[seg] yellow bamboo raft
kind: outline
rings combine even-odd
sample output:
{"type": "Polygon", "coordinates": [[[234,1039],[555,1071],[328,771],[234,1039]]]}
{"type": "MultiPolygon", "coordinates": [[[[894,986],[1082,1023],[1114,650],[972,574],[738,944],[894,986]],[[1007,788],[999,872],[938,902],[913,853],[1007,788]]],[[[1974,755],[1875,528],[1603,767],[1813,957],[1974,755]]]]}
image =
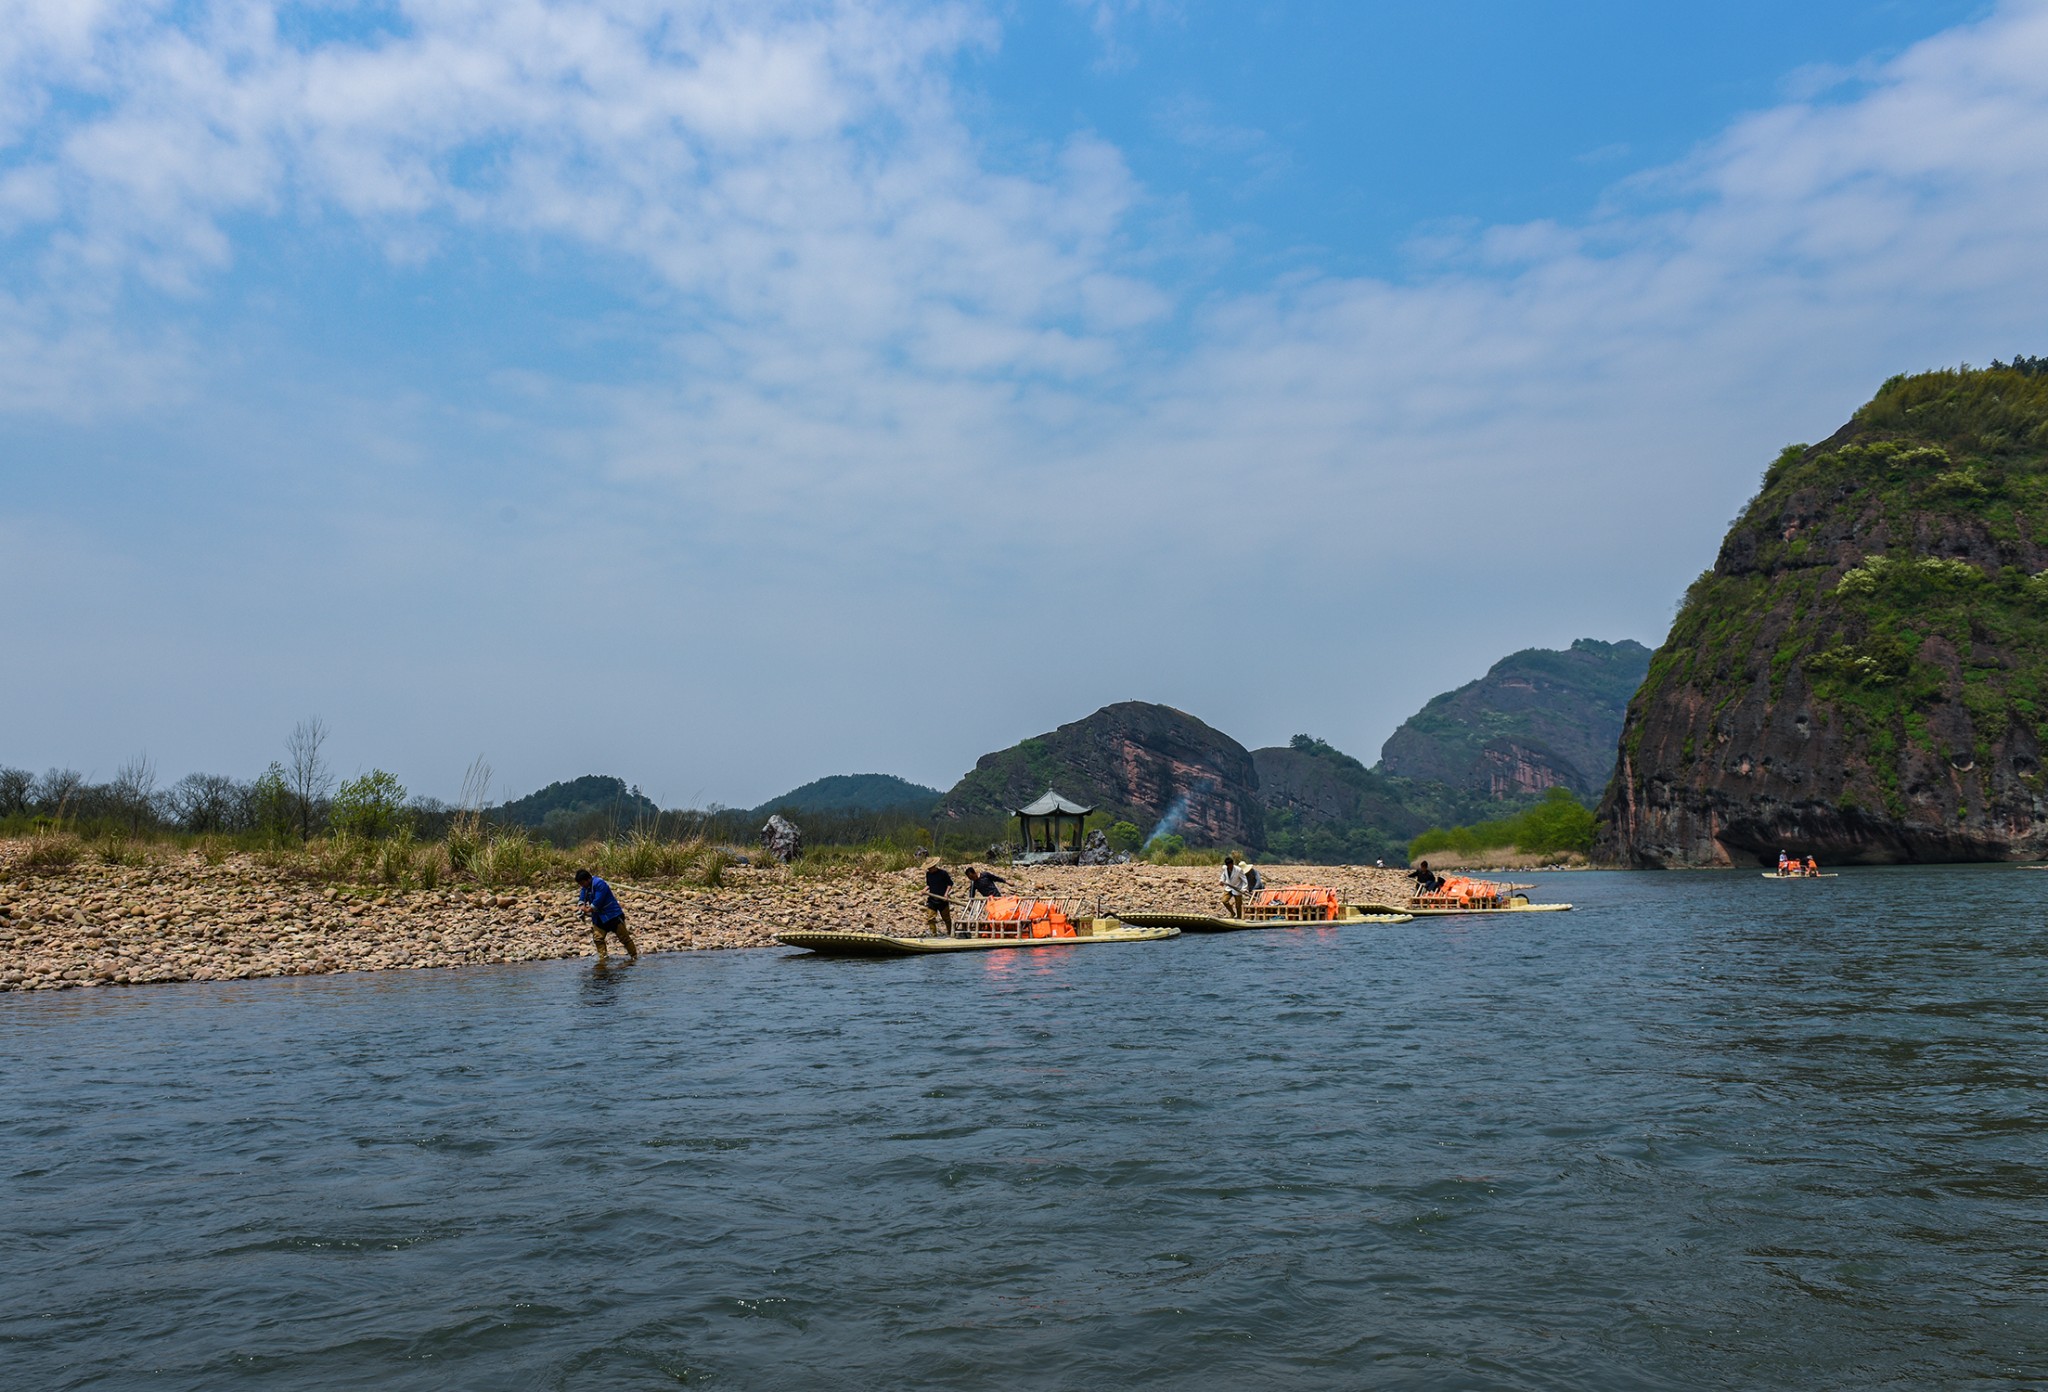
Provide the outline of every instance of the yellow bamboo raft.
{"type": "Polygon", "coordinates": [[[777,942],[827,955],[848,956],[891,956],[1006,949],[1079,946],[1095,944],[1157,941],[1180,935],[1178,927],[1128,925],[1114,917],[1079,921],[1072,935],[1037,938],[947,935],[901,936],[876,931],[822,929],[785,931],[774,935],[777,942]]]}
{"type": "Polygon", "coordinates": [[[1180,929],[1170,926],[1138,926],[1074,902],[1000,897],[974,901],[957,916],[950,932],[916,935],[889,933],[872,927],[797,929],[774,934],[777,942],[827,955],[870,957],[1155,941],[1178,936],[1180,929]]]}
{"type": "Polygon", "coordinates": [[[1318,919],[1234,918],[1170,912],[1130,912],[1119,914],[1123,921],[1136,926],[1154,926],[1171,927],[1183,933],[1213,933],[1268,929],[1326,928],[1371,925],[1390,925],[1411,921],[1413,916],[1409,912],[1369,907],[1348,907],[1336,917],[1318,919]]]}
{"type": "MultiPolygon", "coordinates": [[[[1445,879],[1436,890],[1411,897],[1401,911],[1417,917],[1487,914],[1562,912],[1574,907],[1567,903],[1532,903],[1522,891],[1533,886],[1504,884],[1461,877],[1445,879]]],[[[1388,909],[1385,905],[1358,905],[1361,910],[1388,909]]]]}
{"type": "Polygon", "coordinates": [[[1242,918],[1170,912],[1127,912],[1119,915],[1125,922],[1136,925],[1169,926],[1188,933],[1213,933],[1282,928],[1323,928],[1408,922],[1412,915],[1399,910],[1345,906],[1334,891],[1315,885],[1294,885],[1281,888],[1258,890],[1245,905],[1242,918]]]}

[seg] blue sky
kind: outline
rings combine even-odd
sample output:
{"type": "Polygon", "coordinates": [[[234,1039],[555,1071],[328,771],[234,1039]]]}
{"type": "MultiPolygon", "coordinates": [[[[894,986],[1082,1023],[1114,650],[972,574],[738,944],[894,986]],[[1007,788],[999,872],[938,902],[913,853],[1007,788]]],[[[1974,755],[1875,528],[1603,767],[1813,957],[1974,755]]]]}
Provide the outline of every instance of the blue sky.
{"type": "Polygon", "coordinates": [[[750,804],[819,774],[877,769],[947,786],[981,753],[1124,698],[1174,703],[1254,746],[1311,731],[1369,759],[1399,719],[1513,649],[1592,636],[1653,641],[1778,446],[1827,435],[1891,372],[2042,350],[2048,225],[2048,9],[2039,3],[1621,6],[1094,3],[265,3],[15,0],[0,39],[0,637],[17,660],[0,693],[0,762],[107,772],[141,749],[166,773],[260,770],[298,717],[322,714],[344,774],[376,765],[443,797],[482,753],[508,794],[587,771],[615,771],[669,804],[750,804]]]}

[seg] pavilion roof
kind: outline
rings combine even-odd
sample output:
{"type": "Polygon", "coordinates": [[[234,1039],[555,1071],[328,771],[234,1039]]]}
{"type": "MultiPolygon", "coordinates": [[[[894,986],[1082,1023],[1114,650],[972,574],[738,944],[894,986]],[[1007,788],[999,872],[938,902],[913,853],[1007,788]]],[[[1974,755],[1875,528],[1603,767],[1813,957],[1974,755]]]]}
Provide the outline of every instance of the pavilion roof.
{"type": "Polygon", "coordinates": [[[1094,811],[1094,808],[1073,802],[1052,789],[1048,789],[1043,795],[1025,807],[1016,810],[1015,815],[1033,817],[1060,814],[1076,816],[1084,816],[1094,811]]]}

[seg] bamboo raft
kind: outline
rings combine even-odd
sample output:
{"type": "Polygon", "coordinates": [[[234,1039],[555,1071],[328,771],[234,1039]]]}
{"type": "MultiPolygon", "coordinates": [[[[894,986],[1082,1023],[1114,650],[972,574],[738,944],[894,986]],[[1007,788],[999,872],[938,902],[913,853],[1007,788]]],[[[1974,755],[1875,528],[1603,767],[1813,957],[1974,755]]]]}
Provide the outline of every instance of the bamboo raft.
{"type": "Polygon", "coordinates": [[[1170,912],[1138,912],[1119,915],[1128,924],[1169,927],[1188,933],[1214,933],[1277,928],[1320,928],[1408,922],[1413,915],[1397,910],[1360,908],[1342,904],[1335,892],[1318,886],[1301,885],[1258,891],[1246,905],[1242,918],[1170,912]]]}
{"type": "MultiPolygon", "coordinates": [[[[1402,911],[1417,917],[1487,914],[1560,912],[1572,910],[1569,903],[1532,903],[1523,892],[1533,885],[1515,885],[1458,877],[1444,880],[1436,890],[1411,897],[1402,911]]],[[[1360,910],[1387,909],[1380,905],[1359,905],[1360,910]]]]}
{"type": "Polygon", "coordinates": [[[1180,935],[1177,926],[1135,925],[1101,911],[1100,905],[1085,906],[1078,902],[1004,897],[973,901],[955,920],[951,932],[922,935],[895,934],[870,927],[787,930],[774,935],[778,942],[824,955],[877,957],[959,952],[1155,941],[1180,935]]]}

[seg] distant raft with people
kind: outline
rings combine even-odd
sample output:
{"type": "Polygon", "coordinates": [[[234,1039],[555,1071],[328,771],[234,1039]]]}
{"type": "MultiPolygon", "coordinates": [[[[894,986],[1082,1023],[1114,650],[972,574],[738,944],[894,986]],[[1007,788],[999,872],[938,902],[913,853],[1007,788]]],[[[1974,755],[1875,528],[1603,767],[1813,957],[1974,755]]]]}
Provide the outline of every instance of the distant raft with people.
{"type": "Polygon", "coordinates": [[[1078,901],[1003,896],[976,900],[954,919],[951,930],[921,935],[891,933],[871,926],[788,930],[774,935],[778,942],[825,955],[870,957],[1156,941],[1178,936],[1179,928],[1161,925],[1135,925],[1078,901]]]}
{"type": "Polygon", "coordinates": [[[1119,912],[1122,922],[1136,926],[1170,927],[1186,933],[1213,933],[1282,928],[1323,928],[1377,924],[1396,924],[1411,921],[1412,915],[1402,911],[1357,908],[1343,904],[1336,891],[1311,884],[1257,890],[1245,905],[1242,918],[1174,912],[1119,912]]]}
{"type": "Polygon", "coordinates": [[[1412,896],[1399,910],[1387,905],[1365,904],[1354,906],[1363,912],[1404,912],[1415,917],[1486,914],[1560,912],[1573,909],[1570,903],[1538,903],[1530,901],[1525,892],[1535,886],[1509,884],[1459,876],[1449,876],[1437,880],[1434,886],[1412,896]]]}

